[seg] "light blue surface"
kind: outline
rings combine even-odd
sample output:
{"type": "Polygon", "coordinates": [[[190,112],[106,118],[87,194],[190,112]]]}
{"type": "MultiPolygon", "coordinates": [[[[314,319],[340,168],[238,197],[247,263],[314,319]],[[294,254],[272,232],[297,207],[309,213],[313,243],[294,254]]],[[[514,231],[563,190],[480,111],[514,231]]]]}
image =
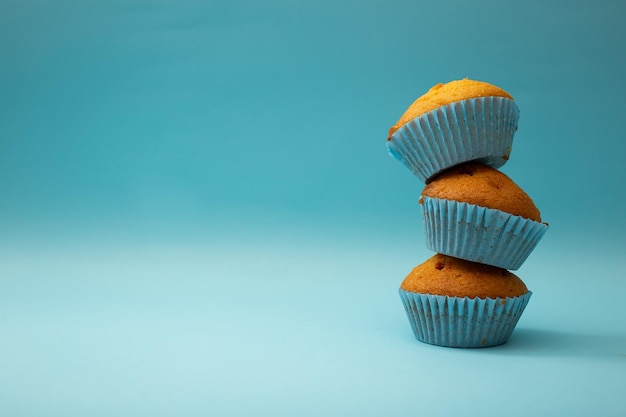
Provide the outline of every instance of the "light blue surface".
{"type": "Polygon", "coordinates": [[[341,238],[335,231],[294,230],[292,234],[229,240],[208,244],[173,239],[148,245],[117,241],[108,245],[83,242],[79,245],[10,250],[4,247],[1,260],[5,276],[0,302],[0,368],[0,403],[4,416],[79,415],[300,415],[414,415],[416,405],[427,415],[480,414],[487,409],[507,409],[507,415],[589,415],[601,410],[604,416],[622,416],[625,410],[623,384],[626,373],[626,333],[623,326],[623,296],[626,286],[620,272],[625,264],[617,249],[589,259],[589,250],[545,239],[519,272],[534,294],[508,344],[499,347],[470,350],[437,347],[418,342],[413,335],[397,292],[400,279],[411,269],[413,260],[430,256],[423,246],[373,233],[341,238]]]}
{"type": "Polygon", "coordinates": [[[0,2],[0,416],[341,415],[477,415],[503,411],[509,416],[625,416],[626,321],[623,309],[625,228],[623,100],[626,84],[625,6],[612,2],[347,2],[265,2],[6,0],[0,2]],[[501,169],[532,196],[551,229],[517,273],[534,293],[508,345],[483,350],[454,350],[418,343],[412,334],[396,290],[411,268],[429,257],[417,200],[422,184],[386,152],[387,131],[409,104],[434,84],[467,76],[499,85],[513,95],[521,113],[510,161],[501,169]]]}

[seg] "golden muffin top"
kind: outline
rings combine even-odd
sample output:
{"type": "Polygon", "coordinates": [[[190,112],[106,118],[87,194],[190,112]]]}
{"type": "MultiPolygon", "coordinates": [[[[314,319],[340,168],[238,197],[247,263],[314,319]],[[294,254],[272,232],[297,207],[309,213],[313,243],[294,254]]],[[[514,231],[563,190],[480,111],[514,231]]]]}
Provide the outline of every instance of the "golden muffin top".
{"type": "Polygon", "coordinates": [[[407,276],[401,284],[401,289],[411,292],[457,297],[482,298],[500,298],[521,296],[529,291],[520,278],[505,269],[464,260],[440,254],[436,254],[428,260],[414,268],[407,276]]]}
{"type": "Polygon", "coordinates": [[[495,209],[536,221],[541,222],[540,212],[530,197],[505,174],[491,167],[476,163],[465,163],[449,169],[434,177],[424,188],[421,195],[427,197],[464,202],[488,208],[495,209]]]}
{"type": "Polygon", "coordinates": [[[440,83],[434,86],[426,93],[413,102],[397,122],[397,123],[390,128],[388,135],[388,141],[394,132],[409,121],[421,115],[444,105],[463,100],[475,98],[492,96],[503,97],[513,100],[513,98],[510,94],[498,87],[485,82],[466,79],[456,80],[444,84],[440,83]]]}

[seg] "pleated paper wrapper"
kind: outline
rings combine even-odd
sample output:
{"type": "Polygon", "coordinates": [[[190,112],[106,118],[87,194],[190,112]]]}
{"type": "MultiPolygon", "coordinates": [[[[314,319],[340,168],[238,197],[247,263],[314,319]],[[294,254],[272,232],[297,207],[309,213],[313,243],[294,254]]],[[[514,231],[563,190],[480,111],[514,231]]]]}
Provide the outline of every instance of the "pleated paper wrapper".
{"type": "Polygon", "coordinates": [[[513,137],[518,125],[519,110],[514,101],[506,98],[490,96],[459,101],[441,107],[426,113],[410,121],[394,132],[387,144],[390,154],[400,161],[418,177],[425,182],[441,171],[464,162],[474,161],[498,168],[506,163],[512,150],[513,137]]]}
{"type": "Polygon", "coordinates": [[[471,261],[511,270],[519,269],[545,234],[548,228],[547,224],[517,216],[497,210],[457,201],[426,197],[422,197],[421,202],[427,247],[435,252],[471,261]]]}
{"type": "Polygon", "coordinates": [[[493,298],[482,298],[453,297],[437,295],[414,293],[400,289],[400,296],[415,337],[422,342],[439,346],[463,348],[476,348],[496,346],[506,343],[511,335],[532,295],[531,291],[519,297],[493,298]]]}

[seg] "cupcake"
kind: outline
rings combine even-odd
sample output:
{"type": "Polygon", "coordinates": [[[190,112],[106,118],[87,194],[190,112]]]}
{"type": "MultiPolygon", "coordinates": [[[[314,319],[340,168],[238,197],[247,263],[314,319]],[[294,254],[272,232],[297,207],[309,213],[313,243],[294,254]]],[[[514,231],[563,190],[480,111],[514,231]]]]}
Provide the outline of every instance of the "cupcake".
{"type": "Polygon", "coordinates": [[[390,154],[400,161],[424,182],[443,170],[464,162],[475,161],[497,168],[505,164],[511,151],[513,138],[519,119],[519,111],[511,95],[500,88],[485,82],[464,79],[442,84],[437,84],[412,104],[389,131],[387,144],[390,154]]]}
{"type": "Polygon", "coordinates": [[[410,272],[401,284],[400,295],[409,321],[416,338],[425,343],[441,346],[470,348],[496,346],[505,343],[510,337],[532,294],[518,276],[504,269],[468,261],[440,254],[436,254],[410,272]]]}
{"type": "Polygon", "coordinates": [[[518,269],[536,246],[546,232],[548,225],[542,222],[540,213],[531,198],[505,174],[491,167],[475,163],[467,163],[452,168],[439,175],[426,185],[421,194],[420,203],[424,217],[427,247],[436,252],[475,262],[512,270],[518,269]]]}

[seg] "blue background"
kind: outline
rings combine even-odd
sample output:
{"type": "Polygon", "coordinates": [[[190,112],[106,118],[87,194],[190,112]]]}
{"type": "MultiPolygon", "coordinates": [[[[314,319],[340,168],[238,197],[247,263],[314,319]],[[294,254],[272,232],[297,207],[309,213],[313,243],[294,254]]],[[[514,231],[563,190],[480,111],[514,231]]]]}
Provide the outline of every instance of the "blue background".
{"type": "Polygon", "coordinates": [[[623,157],[626,152],[623,97],[626,90],[626,6],[614,1],[448,2],[382,1],[152,1],[4,0],[0,2],[0,416],[263,415],[477,415],[497,411],[511,415],[626,415],[626,320],[623,308],[626,231],[623,157]],[[551,229],[518,273],[535,294],[508,345],[475,351],[440,348],[418,343],[410,332],[396,289],[412,267],[428,258],[417,200],[423,185],[385,151],[386,132],[412,101],[436,83],[465,77],[487,81],[509,90],[522,110],[511,160],[501,169],[532,196],[551,229]]]}

